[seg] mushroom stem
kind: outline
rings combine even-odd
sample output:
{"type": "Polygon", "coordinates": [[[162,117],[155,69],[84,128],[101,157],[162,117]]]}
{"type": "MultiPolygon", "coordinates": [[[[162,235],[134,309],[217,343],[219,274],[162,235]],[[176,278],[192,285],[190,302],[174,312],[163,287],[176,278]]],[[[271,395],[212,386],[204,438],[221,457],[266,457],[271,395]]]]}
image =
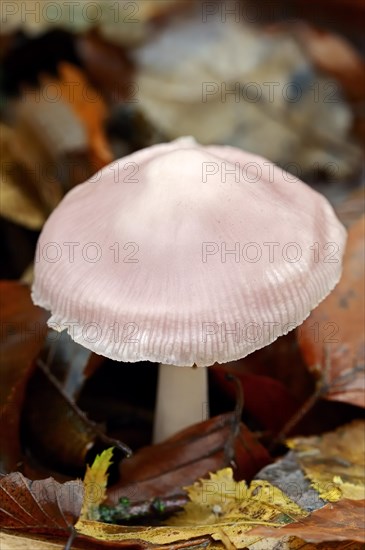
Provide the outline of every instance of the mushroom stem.
{"type": "Polygon", "coordinates": [[[156,405],[154,427],[153,442],[157,443],[162,441],[179,431],[191,425],[205,420],[209,415],[208,388],[208,375],[206,367],[178,367],[164,364],[160,364],[159,369],[156,405]]]}

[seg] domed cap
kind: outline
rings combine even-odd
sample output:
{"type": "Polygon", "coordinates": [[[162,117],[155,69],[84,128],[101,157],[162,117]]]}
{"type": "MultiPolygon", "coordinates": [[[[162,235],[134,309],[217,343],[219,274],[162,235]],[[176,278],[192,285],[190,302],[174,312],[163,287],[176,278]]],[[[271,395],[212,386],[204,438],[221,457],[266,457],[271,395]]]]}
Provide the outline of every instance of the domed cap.
{"type": "Polygon", "coordinates": [[[346,234],[326,199],[303,183],[266,160],[234,148],[219,146],[202,147],[191,138],[182,138],[171,143],[154,146],[125,157],[106,167],[87,182],[70,191],[46,222],[38,243],[32,296],[35,303],[51,311],[50,326],[58,330],[67,329],[74,340],[97,353],[118,360],[132,362],[146,360],[182,366],[206,366],[238,359],[266,345],[303,322],[313,308],[333,289],[340,277],[346,234]]]}

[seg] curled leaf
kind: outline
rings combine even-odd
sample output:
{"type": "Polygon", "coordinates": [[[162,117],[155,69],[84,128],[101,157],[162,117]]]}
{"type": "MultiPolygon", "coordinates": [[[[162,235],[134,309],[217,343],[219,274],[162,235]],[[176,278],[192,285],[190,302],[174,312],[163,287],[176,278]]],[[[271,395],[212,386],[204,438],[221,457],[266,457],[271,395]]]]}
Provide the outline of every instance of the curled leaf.
{"type": "Polygon", "coordinates": [[[46,325],[47,313],[43,310],[33,305],[30,298],[30,292],[28,287],[13,281],[0,281],[1,338],[1,349],[0,374],[1,378],[0,395],[0,436],[1,440],[0,461],[0,471],[6,473],[16,469],[19,462],[22,458],[22,453],[19,436],[20,418],[27,381],[34,369],[34,360],[42,347],[47,331],[46,325]]]}
{"type": "Polygon", "coordinates": [[[116,503],[121,497],[127,497],[133,502],[164,496],[175,496],[183,493],[182,487],[193,482],[200,477],[206,476],[209,472],[234,464],[235,476],[239,479],[248,479],[253,477],[258,470],[271,461],[269,454],[244,424],[240,423],[235,413],[226,413],[190,427],[180,432],[162,443],[144,448],[137,452],[129,459],[123,461],[120,468],[121,474],[121,481],[107,491],[110,502],[116,503]]]}

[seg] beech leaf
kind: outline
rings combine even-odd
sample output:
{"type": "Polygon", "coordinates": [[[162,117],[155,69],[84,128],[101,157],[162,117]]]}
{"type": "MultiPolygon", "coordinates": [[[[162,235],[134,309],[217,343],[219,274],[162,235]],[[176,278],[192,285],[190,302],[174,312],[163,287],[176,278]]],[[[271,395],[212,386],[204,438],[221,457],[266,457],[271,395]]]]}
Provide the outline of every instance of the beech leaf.
{"type": "Polygon", "coordinates": [[[1,377],[0,396],[0,438],[2,443],[0,454],[0,471],[6,473],[17,469],[18,462],[23,459],[19,436],[20,417],[27,383],[35,367],[34,360],[41,349],[47,333],[46,321],[48,314],[42,309],[33,305],[31,301],[29,288],[14,281],[0,281],[1,338],[1,349],[0,372],[1,377]]]}
{"type": "Polygon", "coordinates": [[[70,481],[62,484],[51,478],[34,481],[27,479],[19,471],[3,476],[0,480],[0,528],[13,529],[21,531],[67,535],[71,526],[76,522],[80,514],[84,493],[83,486],[81,480],[70,481]]]}
{"type": "Polygon", "coordinates": [[[108,499],[115,504],[121,498],[126,497],[132,502],[161,497],[176,496],[183,493],[182,487],[193,482],[197,479],[231,464],[235,463],[235,476],[239,479],[251,479],[260,469],[271,461],[270,456],[266,450],[244,424],[240,422],[241,410],[237,412],[223,414],[186,428],[160,444],[146,447],[139,450],[130,459],[122,461],[120,469],[121,477],[120,481],[108,490],[108,499]]]}
{"type": "MultiPolygon", "coordinates": [[[[250,535],[256,534],[268,537],[282,538],[288,536],[296,536],[308,542],[341,541],[352,541],[365,542],[365,501],[353,501],[344,499],[338,502],[328,504],[300,521],[275,529],[267,527],[259,527],[250,532],[250,535]]],[[[336,549],[342,546],[335,545],[336,549]]],[[[349,548],[353,547],[349,544],[349,548]]]]}
{"type": "Polygon", "coordinates": [[[186,489],[191,501],[186,505],[185,510],[175,517],[168,520],[168,525],[159,527],[134,527],[112,526],[90,522],[80,521],[76,526],[77,531],[83,535],[94,536],[108,541],[141,539],[152,544],[158,544],[171,545],[180,541],[200,539],[208,536],[213,540],[222,542],[227,549],[247,547],[247,540],[246,533],[256,525],[280,526],[303,518],[309,513],[302,509],[279,489],[266,481],[254,480],[249,487],[244,481],[236,482],[233,478],[233,472],[231,468],[226,468],[216,473],[211,473],[209,479],[201,479],[186,489]]]}

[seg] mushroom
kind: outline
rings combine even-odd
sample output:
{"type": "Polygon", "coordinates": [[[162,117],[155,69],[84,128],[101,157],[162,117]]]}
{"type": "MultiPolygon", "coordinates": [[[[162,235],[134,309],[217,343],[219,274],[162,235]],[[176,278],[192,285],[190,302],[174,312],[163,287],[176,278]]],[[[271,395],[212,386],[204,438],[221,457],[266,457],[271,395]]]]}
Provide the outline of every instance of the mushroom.
{"type": "Polygon", "coordinates": [[[313,308],[330,293],[339,280],[346,233],[327,200],[308,186],[263,158],[226,146],[201,146],[192,138],[181,138],[170,143],[155,145],[123,158],[104,168],[88,181],[71,190],[47,220],[38,242],[32,295],[34,303],[52,311],[48,324],[57,330],[67,330],[74,340],[94,352],[118,361],[134,362],[147,360],[160,363],[154,433],[154,441],[158,442],[190,424],[201,421],[207,411],[207,366],[235,360],[265,346],[302,323],[313,308]]]}

